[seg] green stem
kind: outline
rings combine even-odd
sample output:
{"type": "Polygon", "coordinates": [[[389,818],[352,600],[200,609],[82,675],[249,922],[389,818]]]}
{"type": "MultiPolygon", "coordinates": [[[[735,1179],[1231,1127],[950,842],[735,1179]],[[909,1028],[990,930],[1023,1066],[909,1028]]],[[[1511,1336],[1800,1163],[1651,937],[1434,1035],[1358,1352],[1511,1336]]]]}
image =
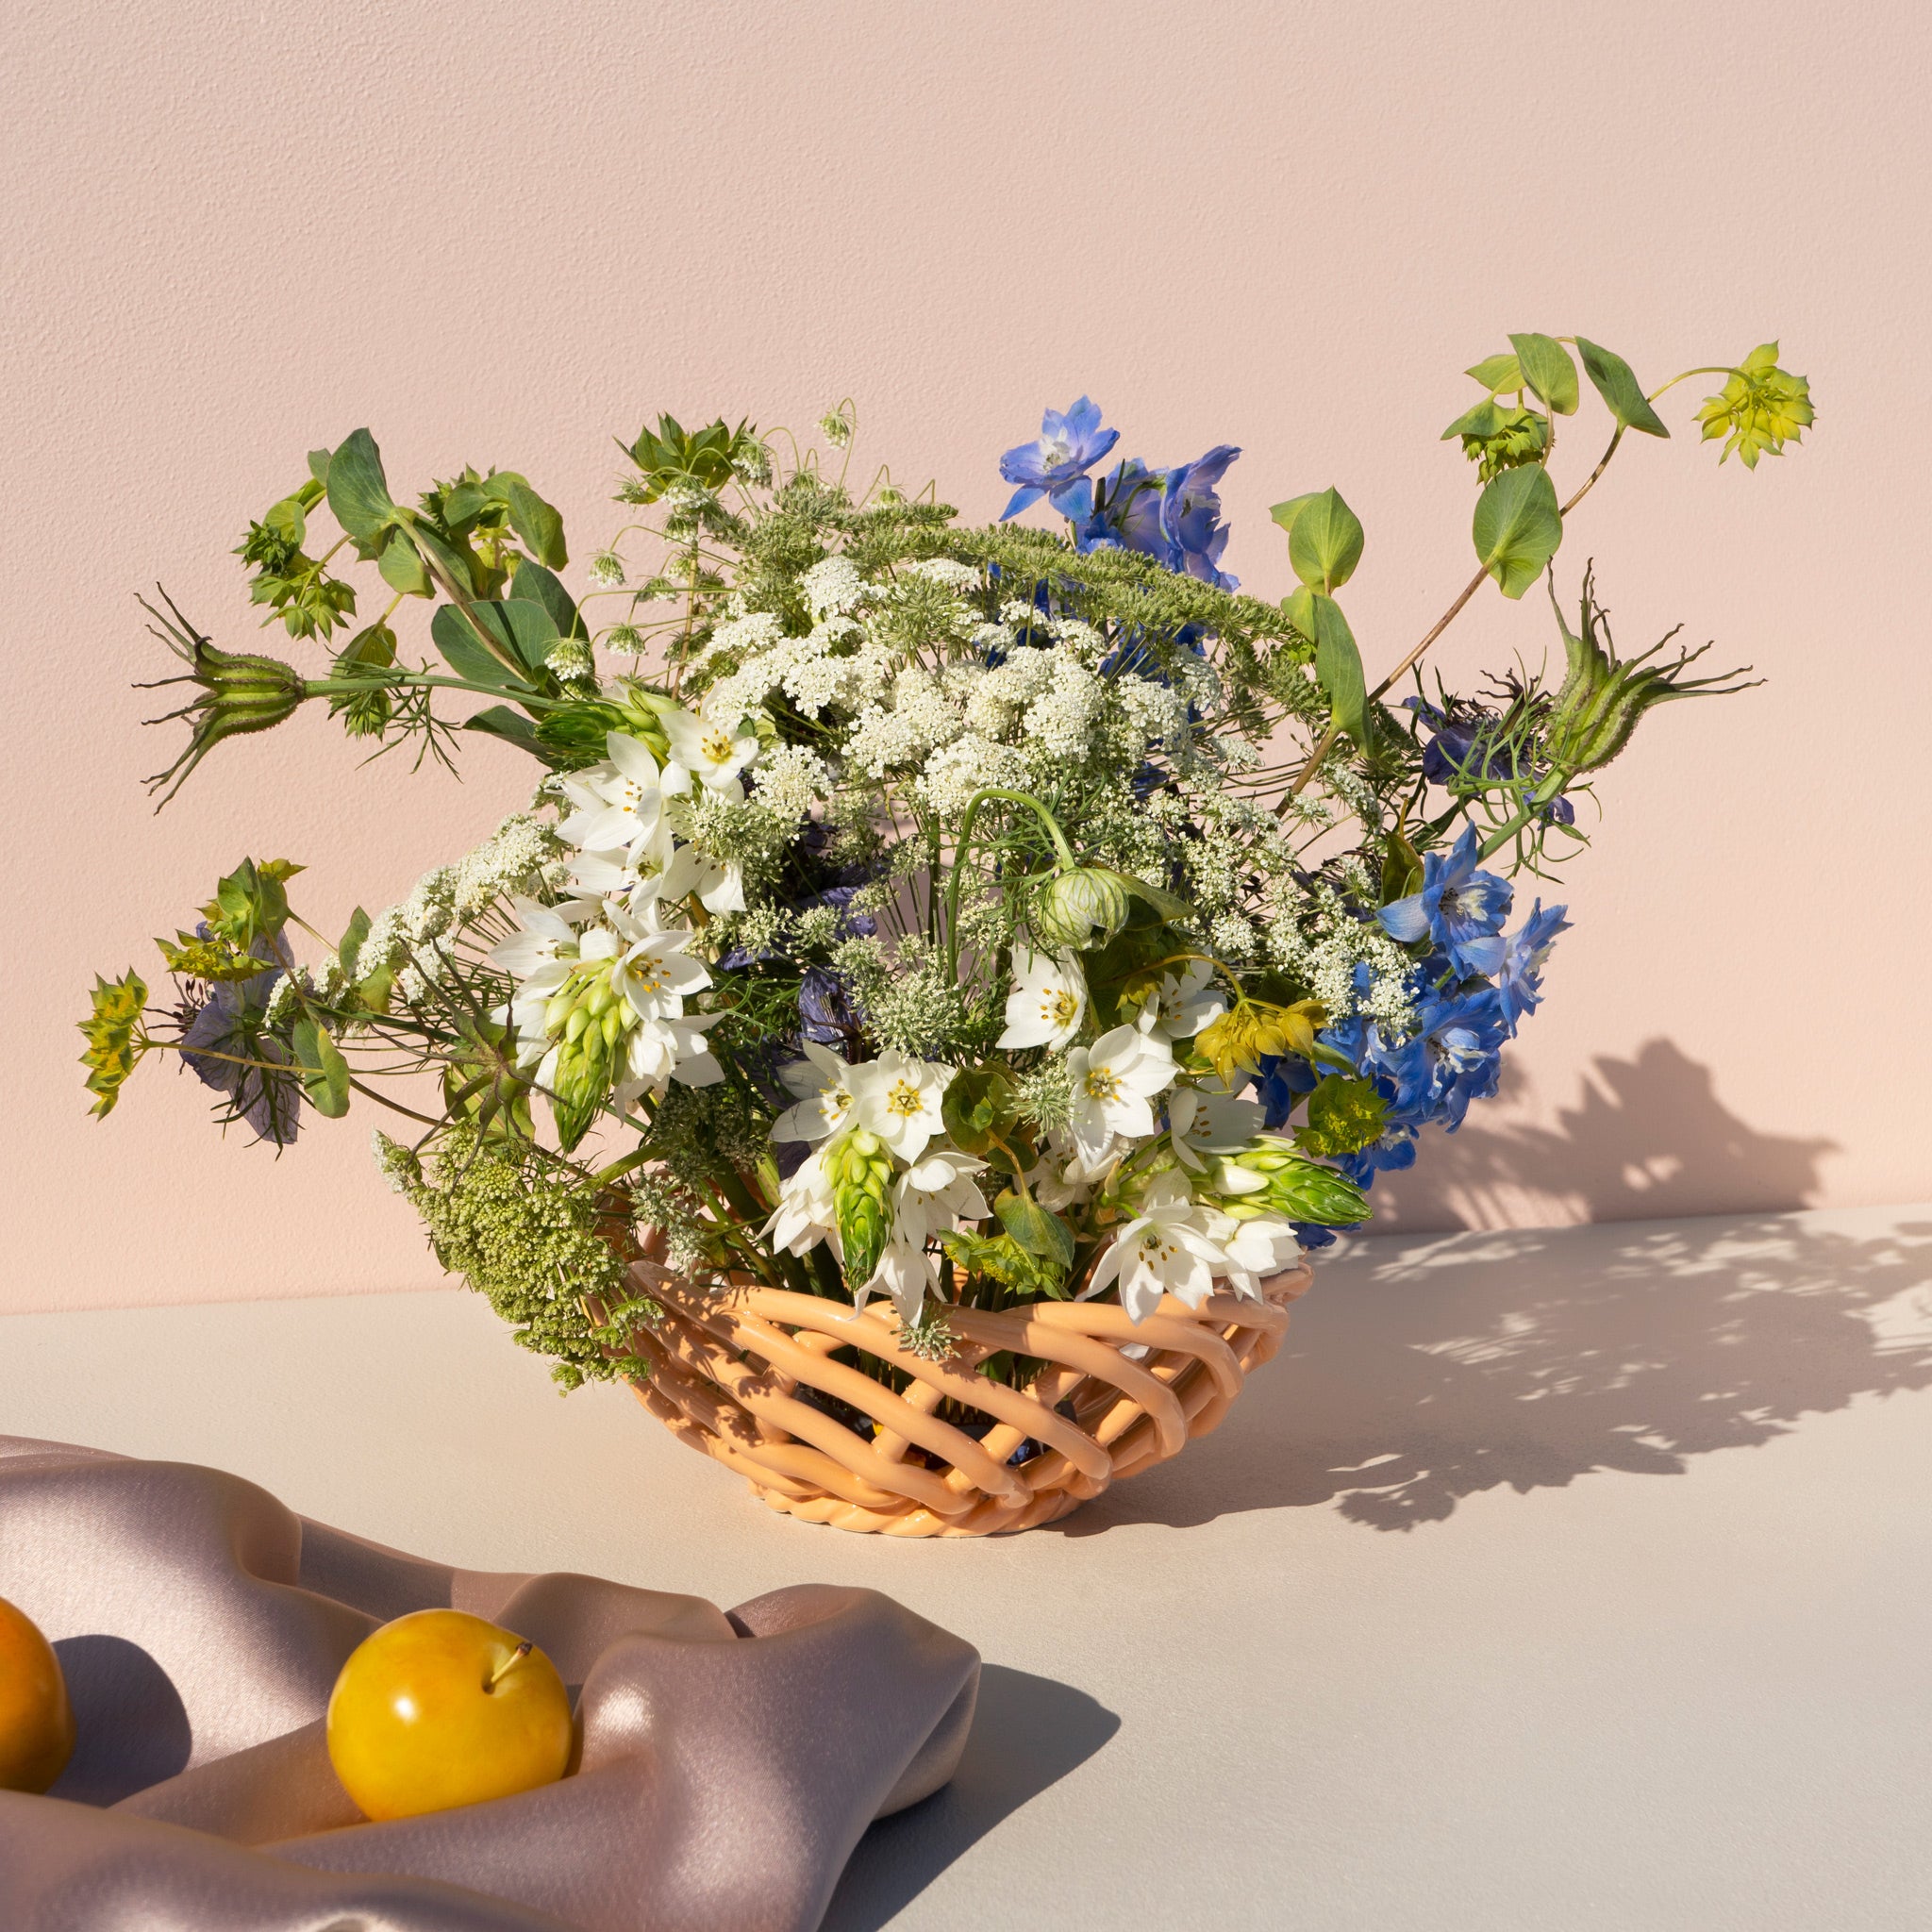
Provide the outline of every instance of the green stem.
{"type": "Polygon", "coordinates": [[[1073,870],[1078,863],[1057,820],[1039,800],[1026,793],[996,788],[989,788],[976,791],[968,802],[955,843],[953,874],[947,887],[947,953],[949,976],[958,981],[958,908],[966,860],[980,807],[990,799],[1025,807],[1040,819],[1051,838],[1061,866],[1073,870]]]}
{"type": "Polygon", "coordinates": [[[1490,837],[1480,847],[1477,856],[1478,861],[1487,858],[1533,823],[1542,808],[1561,793],[1574,774],[1560,767],[1552,770],[1526,803],[1510,821],[1490,837]]]}

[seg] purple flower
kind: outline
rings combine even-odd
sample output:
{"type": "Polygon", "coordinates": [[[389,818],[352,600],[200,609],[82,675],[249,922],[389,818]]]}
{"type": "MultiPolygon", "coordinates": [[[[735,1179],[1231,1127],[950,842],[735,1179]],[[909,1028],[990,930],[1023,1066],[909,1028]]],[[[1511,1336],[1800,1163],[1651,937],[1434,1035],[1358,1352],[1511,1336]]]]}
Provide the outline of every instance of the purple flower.
{"type": "Polygon", "coordinates": [[[264,1024],[264,1008],[281,970],[275,969],[242,982],[219,982],[185,1025],[181,1034],[182,1059],[205,1085],[227,1096],[228,1108],[223,1118],[244,1120],[259,1139],[282,1147],[292,1141],[298,1134],[301,1088],[296,1074],[271,1072],[258,1062],[290,1065],[290,1050],[264,1024]]]}
{"type": "Polygon", "coordinates": [[[1507,1034],[1492,990],[1486,988],[1473,996],[1429,997],[1418,1008],[1416,1032],[1394,1047],[1378,1044],[1370,1053],[1374,1071],[1393,1084],[1395,1113],[1413,1123],[1440,1122],[1451,1132],[1460,1125],[1471,1101],[1493,1095],[1500,1081],[1501,1045],[1507,1034]]]}
{"type": "Polygon", "coordinates": [[[798,1001],[804,1037],[822,1045],[837,1044],[857,1038],[862,1024],[841,979],[828,968],[813,965],[803,974],[798,1001]]]}
{"type": "Polygon", "coordinates": [[[1424,856],[1423,891],[1380,908],[1376,916],[1391,936],[1407,944],[1433,937],[1457,976],[1493,975],[1502,964],[1505,944],[1498,935],[1513,903],[1513,890],[1505,878],[1476,869],[1478,849],[1475,827],[1468,826],[1447,858],[1436,852],[1424,856]]]}
{"type": "MultiPolygon", "coordinates": [[[[1010,448],[1000,460],[1002,477],[1019,486],[1002,516],[1004,522],[1045,496],[1058,508],[1086,480],[1085,472],[1112,449],[1120,432],[1101,427],[1101,411],[1084,394],[1067,412],[1045,410],[1038,441],[1010,448]]],[[[1087,482],[1086,509],[1091,511],[1091,485],[1087,482]]]]}

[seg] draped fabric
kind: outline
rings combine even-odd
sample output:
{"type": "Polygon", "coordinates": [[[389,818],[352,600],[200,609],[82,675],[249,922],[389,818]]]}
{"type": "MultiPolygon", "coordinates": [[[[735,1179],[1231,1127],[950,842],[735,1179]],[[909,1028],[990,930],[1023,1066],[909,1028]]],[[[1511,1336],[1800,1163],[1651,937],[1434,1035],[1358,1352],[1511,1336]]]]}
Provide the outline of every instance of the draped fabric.
{"type": "Polygon", "coordinates": [[[258,1486],[215,1470],[0,1436],[0,1588],[55,1643],[75,1707],[79,1740],[71,1765],[47,1797],[0,1792],[0,1897],[17,1932],[810,1932],[868,1823],[930,1794],[953,1774],[971,1723],[980,1660],[965,1642],[872,1591],[805,1584],[723,1611],[705,1600],[576,1575],[474,1573],[390,1550],[297,1516],[258,1486]],[[534,1641],[556,1663],[580,1711],[581,1768],[558,1784],[485,1804],[396,1822],[365,1822],[336,1781],[325,1750],[323,1716],[337,1672],[354,1647],[383,1621],[430,1606],[470,1610],[534,1641]]]}

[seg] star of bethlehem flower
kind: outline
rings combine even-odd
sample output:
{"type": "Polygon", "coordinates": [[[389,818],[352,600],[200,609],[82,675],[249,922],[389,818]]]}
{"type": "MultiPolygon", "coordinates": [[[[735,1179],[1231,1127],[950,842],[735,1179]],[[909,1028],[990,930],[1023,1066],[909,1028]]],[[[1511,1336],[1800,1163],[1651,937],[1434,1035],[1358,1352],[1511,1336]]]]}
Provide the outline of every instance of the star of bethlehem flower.
{"type": "Polygon", "coordinates": [[[932,1148],[895,1179],[893,1190],[894,1225],[873,1275],[855,1295],[856,1306],[862,1307],[873,1291],[890,1296],[903,1324],[917,1320],[928,1293],[939,1286],[938,1267],[929,1244],[936,1234],[950,1229],[961,1219],[984,1220],[992,1212],[974,1178],[986,1164],[951,1148],[932,1148]]]}
{"type": "Polygon", "coordinates": [[[941,1101],[956,1070],[949,1066],[923,1061],[891,1049],[876,1059],[847,1070],[857,1124],[874,1134],[902,1161],[916,1162],[931,1140],[942,1131],[941,1101]]]}
{"type": "Polygon", "coordinates": [[[1151,1030],[1157,1037],[1172,1041],[1193,1037],[1227,1010],[1227,999],[1216,984],[1215,970],[1208,961],[1191,959],[1180,972],[1163,973],[1153,998],[1157,1008],[1151,1030]]]}
{"type": "Polygon", "coordinates": [[[1168,1100],[1167,1108],[1171,1143],[1179,1163],[1191,1170],[1201,1170],[1206,1164],[1205,1157],[1233,1152],[1247,1144],[1264,1130],[1265,1109],[1257,1101],[1224,1091],[1189,1085],[1178,1087],[1168,1100]]]}
{"type": "Polygon", "coordinates": [[[854,1070],[842,1058],[808,1038],[802,1041],[806,1058],[784,1067],[780,1075],[788,1091],[797,1096],[796,1103],[778,1116],[770,1132],[774,1141],[813,1142],[839,1133],[852,1116],[855,1101],[850,1077],[854,1070]]]}
{"type": "Polygon", "coordinates": [[[1005,1005],[1006,1026],[995,1045],[1002,1050],[1042,1046],[1062,1050],[1076,1038],[1087,1008],[1087,990],[1078,959],[1022,950],[1014,955],[1013,984],[1005,1005]]]}
{"type": "Polygon", "coordinates": [[[842,1249],[838,1230],[835,1191],[821,1151],[810,1156],[782,1186],[777,1207],[760,1232],[777,1250],[802,1257],[822,1241],[828,1243],[835,1257],[842,1262],[842,1249]]]}
{"type": "MultiPolygon", "coordinates": [[[[735,786],[739,776],[757,758],[759,746],[757,732],[741,716],[729,720],[689,711],[665,709],[659,719],[670,748],[673,767],[717,791],[735,786]]],[[[667,783],[666,790],[687,789],[674,781],[667,783]]]]}
{"type": "Polygon", "coordinates": [[[1073,1109],[1069,1126],[1079,1158],[1091,1170],[1104,1159],[1118,1137],[1144,1140],[1158,1131],[1149,1101],[1174,1082],[1176,1068],[1169,1045],[1137,1024],[1126,1024],[1102,1035],[1091,1047],[1076,1046],[1066,1055],[1073,1087],[1073,1109]]]}
{"type": "Polygon", "coordinates": [[[622,851],[635,866],[650,855],[659,862],[671,854],[671,831],[664,819],[664,775],[648,747],[638,739],[614,731],[606,734],[607,761],[559,781],[562,792],[576,808],[558,827],[558,837],[580,851],[605,854],[622,851]]]}
{"type": "Polygon", "coordinates": [[[1203,1213],[1178,1176],[1169,1174],[1158,1176],[1149,1188],[1137,1216],[1119,1230],[1111,1246],[1100,1257],[1080,1298],[1088,1299],[1116,1285],[1122,1304],[1136,1324],[1157,1310],[1163,1295],[1170,1293],[1191,1308],[1198,1308],[1211,1292],[1216,1273],[1227,1274],[1235,1265],[1224,1247],[1208,1234],[1203,1213]]]}

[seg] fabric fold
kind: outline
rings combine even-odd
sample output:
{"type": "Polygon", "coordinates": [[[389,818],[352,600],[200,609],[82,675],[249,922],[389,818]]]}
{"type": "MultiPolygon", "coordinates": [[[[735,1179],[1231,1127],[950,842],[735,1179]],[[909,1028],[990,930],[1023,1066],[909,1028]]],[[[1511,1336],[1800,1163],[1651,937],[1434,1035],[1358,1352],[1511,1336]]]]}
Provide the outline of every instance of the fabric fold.
{"type": "Polygon", "coordinates": [[[308,1932],[336,1917],[367,1932],[575,1927],[590,1932],[802,1932],[817,1925],[848,1855],[870,1821],[929,1795],[953,1775],[972,1721],[979,1661],[973,1648],[874,1591],[810,1585],[777,1591],[726,1612],[702,1599],[575,1574],[464,1572],[303,1520],[260,1488],[219,1471],[0,1437],[0,1589],[48,1634],[66,1669],[81,1737],[73,1763],[49,1798],[0,1793],[0,1889],[30,1932],[120,1932],[120,1927],[308,1932]],[[563,1782],[477,1807],[378,1824],[364,1821],[333,1776],[322,1720],[337,1671],[364,1635],[391,1617],[435,1606],[462,1608],[503,1624],[544,1648],[577,1698],[580,1768],[563,1782]]]}

